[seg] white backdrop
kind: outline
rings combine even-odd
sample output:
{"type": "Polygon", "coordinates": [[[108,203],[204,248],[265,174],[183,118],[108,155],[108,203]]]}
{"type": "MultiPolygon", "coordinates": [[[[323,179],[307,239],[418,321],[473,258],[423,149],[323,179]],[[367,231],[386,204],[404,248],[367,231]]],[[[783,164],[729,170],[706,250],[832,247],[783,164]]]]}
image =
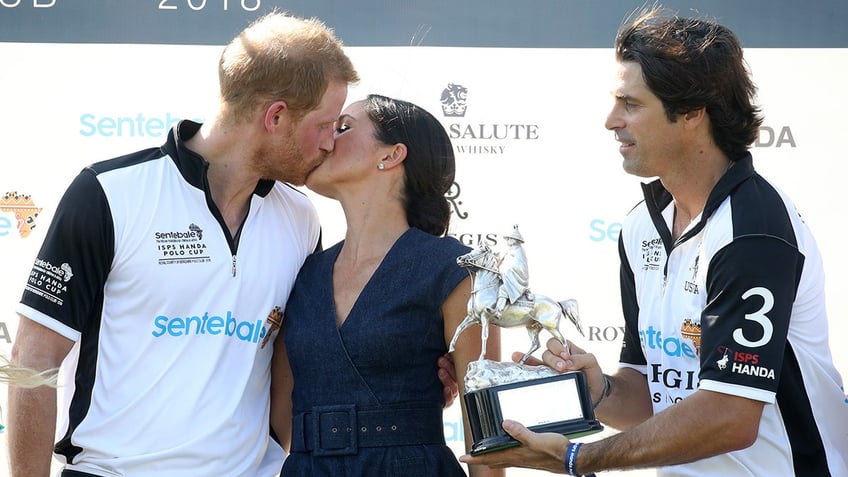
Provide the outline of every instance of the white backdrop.
{"type": "MultiPolygon", "coordinates": [[[[525,237],[533,291],[559,299],[577,298],[587,336],[581,337],[568,324],[562,328],[566,336],[597,354],[606,371],[615,370],[621,338],[616,241],[620,221],[640,197],[638,180],[623,173],[617,144],[602,125],[611,102],[610,91],[614,61],[612,49],[525,49],[408,47],[351,47],[347,49],[363,80],[349,92],[349,102],[374,92],[413,101],[436,115],[454,135],[458,161],[451,233],[472,246],[481,237],[496,247],[515,223],[525,237]],[[440,95],[450,83],[468,88],[465,117],[443,116],[440,95]],[[490,138],[496,130],[531,132],[502,139],[490,138]]],[[[162,143],[169,123],[181,118],[204,119],[216,101],[218,46],[185,46],[0,43],[0,54],[6,66],[0,70],[0,132],[3,146],[0,167],[0,307],[7,311],[0,318],[0,353],[9,355],[17,323],[13,310],[59,198],[77,171],[89,163],[162,143]],[[40,208],[31,232],[18,225],[17,213],[30,213],[40,208]],[[30,199],[3,198],[10,191],[30,199]]],[[[792,196],[820,241],[827,272],[832,351],[843,377],[848,373],[848,350],[840,340],[848,335],[847,304],[839,297],[848,287],[848,260],[836,244],[842,230],[840,206],[846,157],[841,113],[848,104],[844,80],[848,75],[848,49],[746,49],[766,119],[754,156],[755,166],[792,196]]],[[[345,226],[338,204],[313,196],[322,218],[325,247],[341,239],[345,226]]],[[[458,405],[447,411],[445,430],[447,441],[460,454],[463,449],[458,405]]],[[[504,352],[525,351],[529,343],[524,329],[503,330],[504,352]]],[[[0,477],[8,475],[5,435],[0,433],[0,477]]],[[[542,475],[534,471],[512,470],[510,476],[542,475]]],[[[648,470],[603,475],[654,475],[648,470]]],[[[5,389],[0,389],[0,407],[6,408],[5,389]]]]}

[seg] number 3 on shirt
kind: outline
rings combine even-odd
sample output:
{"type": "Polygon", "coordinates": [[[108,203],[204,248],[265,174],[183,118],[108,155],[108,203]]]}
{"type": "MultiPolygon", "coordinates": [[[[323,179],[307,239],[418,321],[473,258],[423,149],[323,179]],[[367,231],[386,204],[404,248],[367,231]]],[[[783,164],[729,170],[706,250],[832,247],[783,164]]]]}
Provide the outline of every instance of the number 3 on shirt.
{"type": "Polygon", "coordinates": [[[749,290],[741,296],[744,300],[754,295],[762,297],[763,301],[762,307],[754,313],[745,315],[745,320],[750,320],[760,325],[763,330],[763,335],[758,341],[751,341],[745,337],[741,328],[737,328],[733,334],[734,340],[741,345],[753,348],[764,346],[770,341],[773,334],[773,325],[770,319],[766,315],[772,308],[774,304],[774,299],[772,293],[767,288],[761,287],[756,287],[749,290]]]}

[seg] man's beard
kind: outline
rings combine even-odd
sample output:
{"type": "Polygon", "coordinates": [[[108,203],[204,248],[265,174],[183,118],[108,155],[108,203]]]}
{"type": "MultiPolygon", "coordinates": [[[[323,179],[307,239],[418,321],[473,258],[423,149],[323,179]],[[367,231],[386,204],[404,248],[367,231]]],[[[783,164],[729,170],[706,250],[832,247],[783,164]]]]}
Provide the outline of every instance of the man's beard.
{"type": "Polygon", "coordinates": [[[285,140],[280,144],[265,145],[256,151],[252,162],[262,178],[275,180],[290,183],[297,186],[303,185],[306,175],[307,161],[304,156],[301,148],[289,130],[285,140]]]}

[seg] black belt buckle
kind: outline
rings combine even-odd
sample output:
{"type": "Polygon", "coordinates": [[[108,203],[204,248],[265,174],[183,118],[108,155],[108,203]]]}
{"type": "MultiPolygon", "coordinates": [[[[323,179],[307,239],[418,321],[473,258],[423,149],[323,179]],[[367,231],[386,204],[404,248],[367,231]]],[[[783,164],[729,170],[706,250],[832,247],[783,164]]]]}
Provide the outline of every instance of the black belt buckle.
{"type": "Polygon", "coordinates": [[[358,435],[356,405],[346,405],[317,406],[312,409],[312,424],[311,428],[313,444],[313,456],[319,456],[356,455],[358,448],[358,435]]]}

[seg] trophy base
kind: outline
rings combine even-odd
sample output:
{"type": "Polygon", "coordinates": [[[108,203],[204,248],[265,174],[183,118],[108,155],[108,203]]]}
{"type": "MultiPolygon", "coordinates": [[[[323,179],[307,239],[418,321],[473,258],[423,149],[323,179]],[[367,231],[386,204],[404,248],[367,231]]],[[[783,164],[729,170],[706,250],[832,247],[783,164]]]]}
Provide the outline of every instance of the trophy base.
{"type": "Polygon", "coordinates": [[[464,397],[473,438],[470,455],[478,455],[521,445],[501,428],[501,423],[506,418],[520,422],[533,432],[550,432],[562,434],[571,439],[600,432],[604,428],[595,418],[590,396],[584,374],[580,371],[491,387],[467,393],[464,397]]]}

